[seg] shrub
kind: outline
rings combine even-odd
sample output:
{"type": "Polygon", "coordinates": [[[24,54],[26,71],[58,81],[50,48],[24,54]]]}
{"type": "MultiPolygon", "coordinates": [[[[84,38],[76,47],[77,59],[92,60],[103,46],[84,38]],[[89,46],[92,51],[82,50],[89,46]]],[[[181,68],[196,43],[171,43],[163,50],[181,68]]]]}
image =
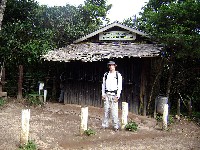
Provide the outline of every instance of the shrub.
{"type": "Polygon", "coordinates": [[[130,121],[130,123],[129,121],[127,125],[126,123],[125,129],[129,131],[134,131],[132,132],[137,131],[138,127],[138,126],[134,121],[130,121]]]}
{"type": "Polygon", "coordinates": [[[174,122],[174,117],[171,115],[169,115],[168,122],[168,124],[173,124],[174,122]]]}
{"type": "Polygon", "coordinates": [[[84,134],[86,134],[88,136],[93,135],[97,134],[96,133],[94,130],[90,129],[86,130],[85,129],[84,134]]]}
{"type": "Polygon", "coordinates": [[[28,105],[32,106],[36,106],[41,105],[43,104],[40,99],[39,96],[41,95],[35,94],[29,94],[28,96],[27,103],[28,101],[28,105]]]}
{"type": "Polygon", "coordinates": [[[160,115],[156,115],[156,119],[159,123],[160,122],[162,121],[162,116],[160,115]]]}
{"type": "MultiPolygon", "coordinates": [[[[174,122],[174,117],[171,115],[169,115],[168,118],[168,124],[173,124],[174,122]]],[[[162,115],[158,115],[157,114],[156,119],[158,122],[162,122],[163,120],[163,116],[162,115]]]]}
{"type": "Polygon", "coordinates": [[[0,106],[3,106],[5,104],[5,100],[2,98],[0,98],[0,106]]]}
{"type": "Polygon", "coordinates": [[[22,146],[20,146],[19,150],[37,150],[37,148],[36,144],[32,141],[28,141],[28,143],[26,145],[22,146]]]}

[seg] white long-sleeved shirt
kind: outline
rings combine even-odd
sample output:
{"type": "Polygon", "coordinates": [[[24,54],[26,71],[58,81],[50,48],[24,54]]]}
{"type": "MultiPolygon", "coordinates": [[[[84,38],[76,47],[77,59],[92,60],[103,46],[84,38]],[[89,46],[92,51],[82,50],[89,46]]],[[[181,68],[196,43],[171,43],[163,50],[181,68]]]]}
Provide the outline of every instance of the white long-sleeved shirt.
{"type": "Polygon", "coordinates": [[[105,94],[105,90],[112,91],[118,90],[117,91],[117,97],[120,98],[120,96],[122,89],[122,77],[120,73],[118,72],[117,71],[118,75],[118,83],[117,85],[117,80],[116,71],[112,73],[111,72],[105,73],[103,78],[102,89],[102,95],[103,97],[106,93],[105,94]],[[107,78],[105,82],[105,75],[107,74],[107,78]]]}

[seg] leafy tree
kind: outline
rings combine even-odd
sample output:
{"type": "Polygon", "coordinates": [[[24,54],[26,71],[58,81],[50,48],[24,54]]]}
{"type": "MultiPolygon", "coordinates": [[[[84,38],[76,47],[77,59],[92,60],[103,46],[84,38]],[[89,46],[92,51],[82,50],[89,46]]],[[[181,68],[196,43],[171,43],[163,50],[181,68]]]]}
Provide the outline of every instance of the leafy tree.
{"type": "Polygon", "coordinates": [[[36,69],[38,71],[42,63],[40,56],[47,51],[52,49],[61,47],[65,46],[73,41],[79,37],[84,35],[98,28],[101,24],[101,19],[105,18],[109,8],[106,4],[106,1],[86,1],[85,5],[81,5],[77,7],[68,5],[61,7],[53,7],[41,6],[33,0],[8,0],[7,5],[3,22],[3,27],[0,33],[0,60],[5,62],[6,68],[12,77],[17,74],[16,71],[18,65],[23,65],[25,69],[28,74],[34,74],[36,69]],[[97,9],[99,10],[92,10],[97,9]]]}
{"type": "Polygon", "coordinates": [[[3,17],[4,12],[6,5],[7,0],[1,0],[0,3],[0,31],[1,29],[1,28],[3,17]]]}
{"type": "Polygon", "coordinates": [[[4,61],[12,66],[15,66],[21,64],[30,64],[34,61],[38,61],[41,54],[46,50],[50,49],[53,45],[52,39],[51,41],[53,35],[52,35],[50,30],[36,26],[35,23],[37,19],[37,16],[38,4],[33,1],[29,0],[30,1],[22,0],[17,1],[15,0],[9,0],[7,3],[7,9],[6,7],[3,23],[3,27],[0,36],[1,46],[1,50],[0,55],[1,57],[4,61]]]}
{"type": "Polygon", "coordinates": [[[130,27],[138,29],[137,23],[137,19],[136,14],[135,16],[125,19],[124,18],[123,24],[124,24],[130,27]]]}
{"type": "Polygon", "coordinates": [[[92,30],[97,29],[102,23],[100,18],[105,18],[108,10],[110,9],[111,5],[107,6],[105,1],[86,1],[85,5],[81,5],[78,7],[68,5],[61,7],[54,7],[40,6],[33,0],[12,0],[8,1],[3,22],[3,29],[0,36],[1,44],[1,50],[0,55],[7,63],[9,62],[15,64],[31,64],[34,60],[35,62],[39,61],[40,55],[50,49],[57,48],[65,46],[70,43],[77,38],[86,34],[92,30]]]}
{"type": "Polygon", "coordinates": [[[0,59],[5,62],[6,72],[6,78],[9,79],[6,86],[12,86],[16,84],[16,78],[18,69],[17,65],[23,65],[25,72],[31,71],[36,72],[38,71],[38,67],[40,63],[40,55],[46,51],[56,46],[52,40],[53,35],[52,31],[46,28],[40,28],[40,26],[36,26],[36,20],[38,20],[38,13],[39,5],[35,2],[31,0],[9,0],[5,11],[2,29],[0,33],[0,59]]]}
{"type": "Polygon", "coordinates": [[[107,11],[110,9],[111,5],[106,5],[106,1],[85,1],[85,5],[79,5],[78,7],[72,6],[68,4],[65,6],[58,6],[50,7],[44,6],[40,7],[39,15],[41,19],[39,20],[38,25],[42,25],[43,28],[47,28],[51,30],[52,31],[54,35],[53,40],[56,44],[56,47],[62,47],[67,45],[71,43],[76,39],[89,33],[92,31],[97,29],[101,24],[102,26],[102,22],[106,17],[107,11]]]}
{"type": "MultiPolygon", "coordinates": [[[[186,93],[192,96],[192,90],[193,92],[200,88],[195,88],[196,86],[199,87],[199,82],[196,82],[194,87],[191,88],[191,83],[194,83],[194,80],[198,80],[199,73],[191,68],[199,66],[200,50],[200,4],[200,0],[150,0],[148,4],[144,7],[141,16],[138,21],[138,28],[144,31],[150,35],[153,40],[163,44],[164,48],[162,55],[165,59],[164,70],[163,75],[168,77],[166,85],[165,93],[169,98],[169,94],[173,96],[178,93],[186,93]],[[194,64],[192,66],[187,64],[194,64]],[[187,72],[189,69],[191,72],[187,72]],[[181,87],[184,86],[184,88],[181,87]]],[[[195,91],[193,95],[194,96],[195,91]]]]}
{"type": "Polygon", "coordinates": [[[112,5],[112,4],[107,5],[107,0],[85,0],[84,5],[85,6],[80,6],[82,15],[88,24],[94,23],[97,27],[98,26],[103,24],[102,20],[109,21],[109,19],[105,17],[110,9],[111,9],[112,5]]]}
{"type": "Polygon", "coordinates": [[[144,11],[139,21],[140,28],[152,36],[157,41],[164,44],[168,50],[168,55],[173,54],[178,57],[200,57],[199,45],[200,47],[200,30],[199,32],[200,24],[200,2],[196,0],[186,0],[182,1],[172,0],[167,0],[163,1],[157,0],[150,0],[148,4],[144,7],[144,11]]]}

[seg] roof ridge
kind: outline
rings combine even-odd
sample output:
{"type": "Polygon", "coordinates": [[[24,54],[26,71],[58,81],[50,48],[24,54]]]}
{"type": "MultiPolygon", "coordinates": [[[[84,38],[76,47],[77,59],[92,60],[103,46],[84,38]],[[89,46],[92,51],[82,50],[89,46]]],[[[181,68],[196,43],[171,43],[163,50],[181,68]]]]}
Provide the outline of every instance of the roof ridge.
{"type": "Polygon", "coordinates": [[[74,41],[72,42],[74,43],[78,43],[85,40],[86,39],[87,39],[96,35],[97,34],[101,33],[99,32],[104,32],[106,30],[115,26],[115,25],[121,28],[125,28],[123,29],[128,30],[136,33],[143,36],[147,36],[147,34],[143,32],[131,27],[119,22],[120,21],[115,21],[102,27],[90,33],[85,35],[74,41]]]}

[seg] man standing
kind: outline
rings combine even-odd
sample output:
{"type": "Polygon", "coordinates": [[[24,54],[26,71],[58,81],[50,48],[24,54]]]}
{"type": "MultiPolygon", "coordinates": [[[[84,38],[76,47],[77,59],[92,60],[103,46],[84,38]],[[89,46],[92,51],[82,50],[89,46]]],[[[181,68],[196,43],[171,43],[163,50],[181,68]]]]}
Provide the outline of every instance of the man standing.
{"type": "Polygon", "coordinates": [[[109,120],[111,114],[114,130],[117,131],[119,130],[119,126],[118,111],[118,100],[119,100],[122,88],[122,78],[121,74],[117,71],[115,69],[117,65],[116,64],[114,61],[109,61],[108,64],[109,72],[107,72],[104,74],[102,86],[102,100],[104,100],[104,115],[102,123],[102,127],[104,128],[108,128],[109,126],[109,120]]]}

